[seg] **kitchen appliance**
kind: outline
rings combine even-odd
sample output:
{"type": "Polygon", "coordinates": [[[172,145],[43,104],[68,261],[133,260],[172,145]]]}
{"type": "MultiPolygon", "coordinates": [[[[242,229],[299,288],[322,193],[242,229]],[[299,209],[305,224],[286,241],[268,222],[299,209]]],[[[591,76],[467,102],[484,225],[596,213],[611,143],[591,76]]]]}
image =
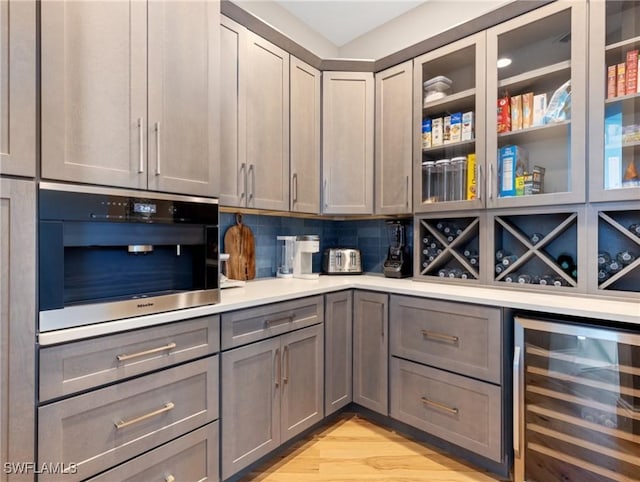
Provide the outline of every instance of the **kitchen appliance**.
{"type": "Polygon", "coordinates": [[[400,220],[387,221],[389,244],[388,253],[383,265],[383,273],[385,277],[400,278],[411,276],[412,272],[411,261],[405,240],[405,222],[400,220]]]}
{"type": "Polygon", "coordinates": [[[219,302],[218,232],[218,203],[216,199],[65,184],[41,183],[39,191],[39,326],[41,332],[215,303],[219,302]]]}
{"type": "Polygon", "coordinates": [[[327,274],[362,274],[361,252],[357,249],[347,248],[326,248],[323,253],[323,272],[327,274]]]}
{"type": "Polygon", "coordinates": [[[277,269],[276,276],[282,278],[289,278],[293,277],[293,272],[295,252],[297,236],[277,236],[277,250],[276,254],[277,258],[277,269]]]}
{"type": "Polygon", "coordinates": [[[319,235],[300,235],[296,237],[293,267],[293,277],[304,279],[316,279],[319,277],[319,273],[314,273],[312,266],[312,254],[319,252],[319,235]]]}

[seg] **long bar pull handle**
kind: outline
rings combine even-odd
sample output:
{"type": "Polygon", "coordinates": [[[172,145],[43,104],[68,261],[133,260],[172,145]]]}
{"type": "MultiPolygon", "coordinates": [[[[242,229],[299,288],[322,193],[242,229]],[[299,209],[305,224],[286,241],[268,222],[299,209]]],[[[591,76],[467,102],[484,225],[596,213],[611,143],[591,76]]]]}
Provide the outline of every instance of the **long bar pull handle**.
{"type": "Polygon", "coordinates": [[[457,415],[459,413],[459,409],[454,407],[450,407],[446,405],[429,399],[425,397],[422,397],[421,400],[423,404],[427,405],[432,407],[443,411],[453,415],[457,415]]]}
{"type": "Polygon", "coordinates": [[[298,198],[298,177],[297,173],[294,173],[292,177],[293,185],[293,202],[297,204],[298,198]]]}
{"type": "Polygon", "coordinates": [[[277,318],[265,320],[265,324],[267,328],[274,324],[291,323],[294,321],[294,315],[290,315],[281,318],[277,318]]]}
{"type": "Polygon", "coordinates": [[[327,179],[324,180],[323,191],[323,199],[325,208],[328,208],[327,190],[327,179]]]}
{"type": "Polygon", "coordinates": [[[482,166],[478,165],[476,165],[477,179],[477,183],[476,187],[478,195],[478,200],[482,200],[483,192],[485,188],[482,181],[483,181],[483,173],[482,166]]]}
{"type": "Polygon", "coordinates": [[[144,173],[145,162],[144,161],[144,139],[143,126],[144,122],[143,118],[138,118],[139,141],[139,168],[138,173],[144,173]]]}
{"type": "Polygon", "coordinates": [[[520,395],[521,371],[521,347],[516,345],[514,348],[513,369],[513,443],[514,455],[516,458],[520,458],[520,401],[521,393],[520,395]]]}
{"type": "Polygon", "coordinates": [[[489,177],[489,200],[493,200],[493,180],[494,182],[493,175],[493,164],[489,164],[489,170],[490,168],[489,177]]]}
{"type": "Polygon", "coordinates": [[[451,343],[456,344],[459,342],[459,337],[455,336],[427,330],[422,330],[423,337],[451,343]]]}
{"type": "Polygon", "coordinates": [[[159,121],[155,123],[156,139],[156,170],[155,175],[158,176],[161,174],[161,142],[160,137],[161,133],[160,132],[160,123],[159,121]]]}
{"type": "Polygon", "coordinates": [[[277,388],[280,386],[281,370],[281,365],[280,350],[278,347],[275,351],[275,358],[274,358],[276,366],[275,388],[277,388]]]}
{"type": "Polygon", "coordinates": [[[283,360],[284,368],[283,373],[283,377],[282,381],[284,385],[288,383],[289,373],[289,358],[290,360],[289,353],[289,346],[287,345],[286,344],[283,350],[283,360]]]}
{"type": "Polygon", "coordinates": [[[406,206],[408,209],[410,204],[409,193],[409,177],[407,174],[406,179],[406,206]]]}
{"type": "Polygon", "coordinates": [[[244,199],[246,195],[247,186],[246,173],[246,163],[242,163],[240,167],[240,174],[238,182],[243,184],[242,185],[242,190],[240,194],[240,199],[244,199]]]}
{"type": "Polygon", "coordinates": [[[250,164],[248,172],[251,178],[251,189],[249,190],[248,199],[249,201],[253,200],[255,193],[255,171],[254,164],[250,164]]]}
{"type": "Polygon", "coordinates": [[[161,408],[138,417],[125,421],[121,420],[121,421],[115,423],[116,429],[121,429],[131,425],[136,424],[143,421],[156,416],[167,412],[175,408],[175,404],[172,402],[168,402],[161,408]]]}
{"type": "Polygon", "coordinates": [[[124,361],[156,353],[173,349],[177,346],[175,342],[172,342],[167,345],[147,350],[135,353],[129,354],[120,354],[116,356],[118,361],[124,361]]]}

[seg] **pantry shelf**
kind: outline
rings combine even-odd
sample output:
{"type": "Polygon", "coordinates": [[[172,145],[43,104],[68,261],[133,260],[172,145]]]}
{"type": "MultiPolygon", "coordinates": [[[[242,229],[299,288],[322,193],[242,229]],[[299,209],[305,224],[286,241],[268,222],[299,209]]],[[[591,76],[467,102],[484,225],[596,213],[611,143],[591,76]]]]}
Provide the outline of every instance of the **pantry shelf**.
{"type": "Polygon", "coordinates": [[[605,99],[605,105],[614,104],[621,102],[632,100],[636,101],[640,100],[640,93],[634,93],[632,94],[615,97],[609,99],[605,99]]]}
{"type": "Polygon", "coordinates": [[[423,107],[423,113],[431,115],[435,112],[449,113],[471,111],[475,110],[475,101],[476,89],[472,88],[449,95],[445,97],[425,103],[423,107]]]}
{"type": "Polygon", "coordinates": [[[498,134],[499,145],[503,145],[507,142],[517,144],[525,141],[528,142],[539,142],[547,139],[556,138],[560,136],[566,136],[566,132],[570,127],[571,121],[569,120],[564,121],[513,131],[498,134]]]}
{"type": "Polygon", "coordinates": [[[557,79],[556,82],[559,86],[571,77],[571,61],[567,60],[529,71],[504,79],[498,81],[498,88],[501,89],[509,88],[509,92],[521,92],[532,87],[540,78],[550,78],[557,79]]]}
{"type": "Polygon", "coordinates": [[[475,144],[475,139],[458,142],[440,145],[422,149],[422,153],[429,153],[443,151],[450,149],[473,145],[475,144]]]}
{"type": "Polygon", "coordinates": [[[610,44],[605,46],[605,52],[618,51],[622,49],[632,49],[640,47],[640,36],[636,36],[622,41],[610,44]]]}

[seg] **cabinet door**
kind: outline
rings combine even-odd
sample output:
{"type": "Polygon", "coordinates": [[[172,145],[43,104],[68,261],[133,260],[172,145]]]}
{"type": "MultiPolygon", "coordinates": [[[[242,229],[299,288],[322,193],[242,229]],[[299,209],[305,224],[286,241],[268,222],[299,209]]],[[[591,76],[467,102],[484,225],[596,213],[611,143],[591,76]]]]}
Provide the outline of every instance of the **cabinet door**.
{"type": "Polygon", "coordinates": [[[251,32],[247,32],[247,56],[246,69],[241,65],[240,75],[245,77],[246,87],[246,133],[247,177],[248,192],[247,207],[288,211],[289,207],[289,54],[281,49],[251,32]]]}
{"type": "MultiPolygon", "coordinates": [[[[6,463],[34,461],[35,352],[35,282],[36,229],[35,186],[34,182],[0,179],[0,303],[0,408],[0,462],[4,468],[6,463]]],[[[0,475],[1,482],[34,480],[33,474],[17,474],[9,475],[3,471],[0,475]]]]}
{"type": "Polygon", "coordinates": [[[352,401],[352,351],[353,329],[352,325],[353,305],[353,296],[351,291],[338,292],[325,295],[325,416],[330,414],[345,406],[352,401]]]}
{"type": "Polygon", "coordinates": [[[384,415],[388,415],[388,298],[386,294],[361,291],[356,291],[354,296],[353,345],[353,398],[354,402],[384,415]]]}
{"type": "Polygon", "coordinates": [[[324,368],[323,357],[324,339],[322,325],[316,325],[298,331],[292,332],[282,336],[282,388],[281,411],[281,444],[323,419],[324,368]]]}
{"type": "Polygon", "coordinates": [[[247,189],[246,164],[245,124],[245,78],[240,75],[241,67],[245,60],[246,38],[246,29],[242,26],[224,16],[221,16],[220,34],[221,114],[220,133],[220,204],[228,206],[245,206],[247,189]]]}
{"type": "Polygon", "coordinates": [[[375,113],[376,119],[375,132],[375,214],[402,214],[411,212],[412,126],[412,114],[413,106],[412,89],[413,69],[411,60],[386,70],[375,75],[375,113]]]}
{"type": "Polygon", "coordinates": [[[282,365],[280,339],[276,337],[229,351],[222,354],[222,405],[221,409],[222,433],[221,443],[222,449],[222,479],[226,479],[279,446],[280,442],[280,412],[282,365]]]}
{"type": "Polygon", "coordinates": [[[46,178],[126,187],[147,188],[146,172],[147,50],[147,2],[132,1],[106,2],[42,2],[41,7],[41,45],[42,177],[46,178]]]}
{"type": "Polygon", "coordinates": [[[587,26],[585,1],[558,1],[487,30],[487,163],[489,171],[487,177],[487,207],[514,207],[581,202],[585,200],[586,143],[586,66],[587,26]],[[504,67],[497,67],[499,59],[512,62],[504,67]]]}
{"type": "Polygon", "coordinates": [[[320,107],[320,89],[321,73],[317,70],[292,56],[290,61],[290,134],[291,198],[291,211],[297,212],[318,213],[320,205],[320,120],[321,116],[320,107]]]}
{"type": "Polygon", "coordinates": [[[373,74],[356,72],[323,72],[323,141],[322,186],[323,212],[331,214],[371,214],[373,210],[373,179],[374,87],[373,74]]]}
{"type": "Polygon", "coordinates": [[[0,4],[0,173],[34,177],[36,162],[36,1],[12,0],[3,0],[0,4]]]}
{"type": "Polygon", "coordinates": [[[148,61],[149,68],[148,83],[148,122],[147,129],[149,142],[148,183],[149,189],[189,194],[213,196],[217,194],[219,144],[218,105],[219,37],[219,1],[200,1],[184,2],[149,2],[148,61]]]}
{"type": "Polygon", "coordinates": [[[632,200],[640,199],[640,97],[637,74],[637,59],[640,46],[640,5],[637,1],[619,2],[590,2],[589,9],[589,161],[589,201],[632,200]]]}

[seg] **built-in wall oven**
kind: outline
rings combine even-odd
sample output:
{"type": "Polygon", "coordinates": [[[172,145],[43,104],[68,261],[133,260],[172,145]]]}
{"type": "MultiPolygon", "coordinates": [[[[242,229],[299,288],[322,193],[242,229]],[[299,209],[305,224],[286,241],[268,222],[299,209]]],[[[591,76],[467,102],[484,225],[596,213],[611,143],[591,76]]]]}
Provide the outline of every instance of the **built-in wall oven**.
{"type": "Polygon", "coordinates": [[[216,303],[219,299],[218,241],[218,203],[217,199],[53,183],[41,183],[39,193],[39,328],[42,332],[216,303]]]}

